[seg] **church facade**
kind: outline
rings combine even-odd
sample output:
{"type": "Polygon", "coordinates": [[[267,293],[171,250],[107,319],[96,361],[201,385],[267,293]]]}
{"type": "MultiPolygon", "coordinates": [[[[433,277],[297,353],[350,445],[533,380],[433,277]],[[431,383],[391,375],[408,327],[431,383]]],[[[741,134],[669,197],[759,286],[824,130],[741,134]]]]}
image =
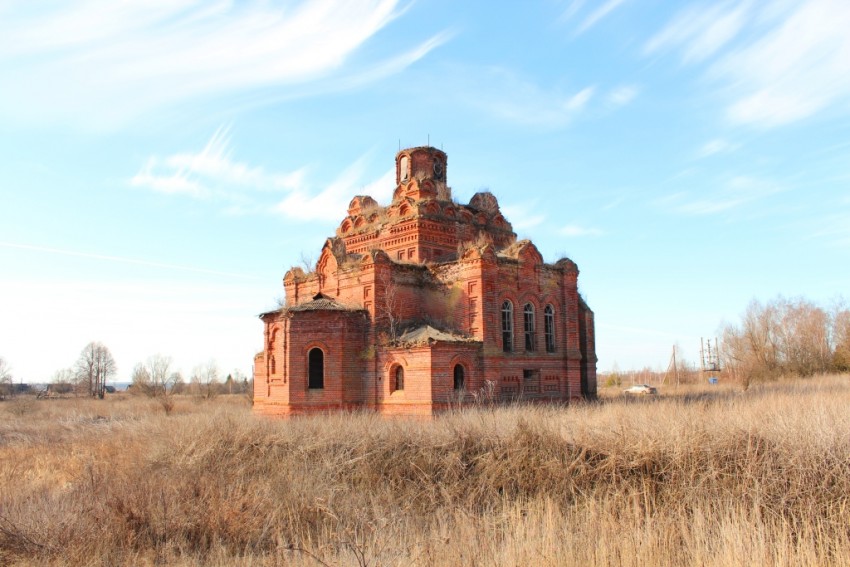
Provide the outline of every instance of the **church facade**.
{"type": "Polygon", "coordinates": [[[567,258],[546,264],[532,242],[518,239],[491,192],[476,193],[466,206],[453,201],[446,179],[447,155],[432,146],[402,149],[396,156],[396,185],[391,204],[382,206],[369,196],[354,196],[334,237],[327,238],[313,272],[292,268],[284,276],[285,300],[283,307],[260,315],[264,326],[263,349],[254,358],[254,412],[276,416],[363,408],[390,415],[429,416],[449,408],[474,403],[539,402],[565,402],[596,397],[596,362],[593,313],[577,292],[578,267],[567,258]]]}

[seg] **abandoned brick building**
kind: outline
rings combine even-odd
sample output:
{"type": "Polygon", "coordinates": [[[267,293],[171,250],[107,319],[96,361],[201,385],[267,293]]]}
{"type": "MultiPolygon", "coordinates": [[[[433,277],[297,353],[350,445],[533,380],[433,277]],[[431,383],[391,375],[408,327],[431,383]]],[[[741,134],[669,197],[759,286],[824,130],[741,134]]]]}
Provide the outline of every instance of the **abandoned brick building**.
{"type": "Polygon", "coordinates": [[[386,415],[431,415],[454,405],[478,401],[497,402],[518,400],[560,402],[596,396],[596,361],[594,341],[594,316],[577,291],[578,266],[566,258],[547,265],[532,242],[518,239],[491,192],[476,193],[466,206],[454,202],[446,182],[447,154],[431,146],[401,150],[396,157],[396,185],[391,204],[384,207],[368,196],[354,196],[335,236],[327,239],[313,272],[294,267],[284,276],[285,305],[260,316],[264,324],[264,348],[254,359],[254,410],[263,415],[284,415],[341,409],[368,408],[386,415]]]}

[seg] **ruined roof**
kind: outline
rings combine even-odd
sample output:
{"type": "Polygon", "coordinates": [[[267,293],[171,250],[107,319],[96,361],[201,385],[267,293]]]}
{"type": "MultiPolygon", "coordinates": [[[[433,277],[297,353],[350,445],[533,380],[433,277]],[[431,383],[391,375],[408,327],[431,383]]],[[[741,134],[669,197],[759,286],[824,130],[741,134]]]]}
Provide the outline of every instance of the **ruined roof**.
{"type": "Polygon", "coordinates": [[[362,307],[343,304],[338,302],[332,298],[321,293],[319,293],[310,301],[284,308],[285,311],[291,312],[314,311],[357,311],[362,310],[362,307]]]}
{"type": "Polygon", "coordinates": [[[427,344],[435,342],[473,342],[474,340],[462,335],[457,334],[440,330],[426,324],[406,331],[398,338],[398,342],[405,345],[414,345],[427,344]]]}
{"type": "Polygon", "coordinates": [[[274,313],[300,312],[313,311],[347,311],[351,312],[364,310],[361,306],[343,304],[319,292],[312,300],[292,306],[285,306],[279,309],[262,313],[258,316],[261,318],[274,313]]]}

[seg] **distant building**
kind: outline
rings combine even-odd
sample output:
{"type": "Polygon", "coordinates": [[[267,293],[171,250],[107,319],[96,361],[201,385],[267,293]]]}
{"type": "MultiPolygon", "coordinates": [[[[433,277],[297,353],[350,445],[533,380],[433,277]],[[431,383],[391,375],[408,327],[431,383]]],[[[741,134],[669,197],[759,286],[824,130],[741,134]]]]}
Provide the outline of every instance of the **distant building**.
{"type": "Polygon", "coordinates": [[[405,149],[396,155],[396,188],[390,205],[384,207],[368,196],[354,196],[335,236],[326,240],[314,272],[293,268],[284,275],[285,306],[260,316],[264,324],[264,349],[254,359],[254,410],[259,414],[280,416],[340,409],[368,408],[387,415],[430,415],[454,405],[482,401],[564,402],[596,396],[596,362],[593,313],[577,292],[578,267],[567,258],[547,265],[532,242],[518,239],[491,192],[476,193],[466,206],[454,202],[446,182],[447,154],[431,146],[405,149]]]}

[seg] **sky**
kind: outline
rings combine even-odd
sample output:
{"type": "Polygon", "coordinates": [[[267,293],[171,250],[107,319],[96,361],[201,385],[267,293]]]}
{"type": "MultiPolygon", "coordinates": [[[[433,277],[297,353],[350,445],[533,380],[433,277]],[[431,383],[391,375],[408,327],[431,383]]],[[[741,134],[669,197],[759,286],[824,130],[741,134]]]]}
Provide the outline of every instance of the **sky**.
{"type": "Polygon", "coordinates": [[[750,301],[802,296],[823,305],[850,295],[850,5],[846,0],[786,0],[675,2],[660,0],[540,0],[536,2],[420,0],[293,1],[106,0],[46,1],[0,0],[0,352],[18,382],[43,382],[74,363],[87,343],[98,340],[110,349],[118,365],[117,380],[128,381],[134,365],[157,353],[169,356],[184,375],[212,358],[224,374],[237,370],[250,377],[253,354],[262,349],[262,325],[256,315],[275,306],[288,267],[316,257],[341,221],[352,195],[369,194],[386,205],[392,193],[394,158],[399,148],[432,144],[448,153],[447,181],[461,203],[482,189],[492,190],[520,238],[531,238],[550,263],[566,255],[579,264],[579,289],[595,312],[599,369],[667,368],[673,344],[681,346],[679,356],[697,362],[701,337],[715,337],[723,323],[736,322],[750,301]]]}

